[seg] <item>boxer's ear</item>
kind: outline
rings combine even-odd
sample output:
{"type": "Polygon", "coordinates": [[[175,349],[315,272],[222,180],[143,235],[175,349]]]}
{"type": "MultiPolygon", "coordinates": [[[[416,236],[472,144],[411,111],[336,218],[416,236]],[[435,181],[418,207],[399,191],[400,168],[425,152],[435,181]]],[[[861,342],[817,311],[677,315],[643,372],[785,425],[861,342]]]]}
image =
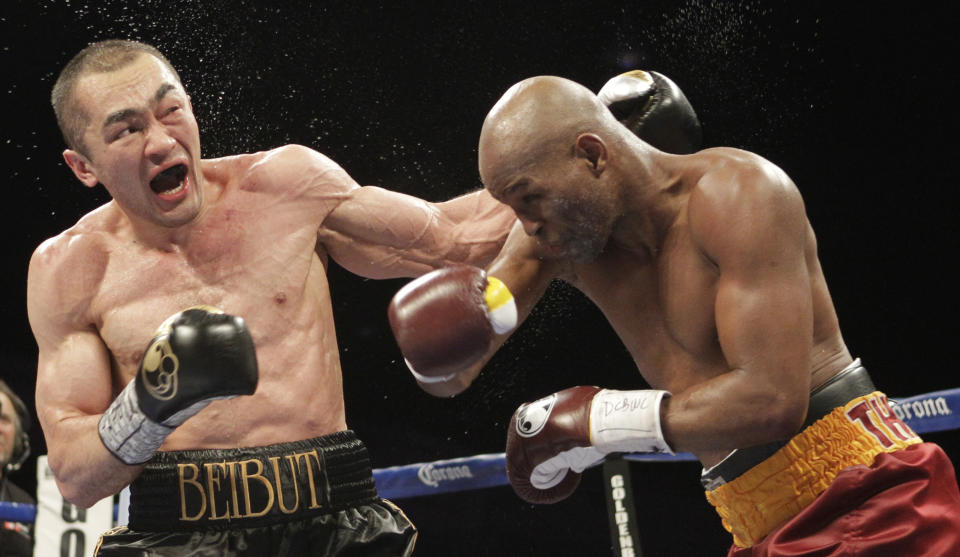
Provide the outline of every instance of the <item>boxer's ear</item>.
{"type": "Polygon", "coordinates": [[[66,163],[81,182],[88,187],[94,187],[100,182],[96,175],[95,170],[90,160],[85,156],[77,151],[70,149],[65,149],[62,154],[66,163]]]}
{"type": "Polygon", "coordinates": [[[583,133],[578,136],[575,145],[576,156],[585,162],[592,173],[597,177],[604,172],[608,158],[608,153],[606,145],[600,137],[592,133],[583,133]]]}

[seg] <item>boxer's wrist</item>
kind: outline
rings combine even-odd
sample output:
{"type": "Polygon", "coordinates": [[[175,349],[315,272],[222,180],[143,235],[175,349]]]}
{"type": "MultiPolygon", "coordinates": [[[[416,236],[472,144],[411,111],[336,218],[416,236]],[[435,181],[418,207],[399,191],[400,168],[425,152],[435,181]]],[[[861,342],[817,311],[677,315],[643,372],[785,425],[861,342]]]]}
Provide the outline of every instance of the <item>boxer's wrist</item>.
{"type": "Polygon", "coordinates": [[[156,422],[147,417],[140,408],[134,384],[132,380],[120,393],[100,419],[98,427],[100,438],[104,445],[113,455],[126,464],[133,465],[142,464],[150,459],[174,428],[156,422]]]}
{"type": "Polygon", "coordinates": [[[644,390],[622,391],[605,389],[597,393],[592,400],[590,415],[590,443],[603,453],[620,452],[673,453],[663,436],[661,425],[660,409],[663,398],[671,396],[669,392],[660,390],[644,390]]]}

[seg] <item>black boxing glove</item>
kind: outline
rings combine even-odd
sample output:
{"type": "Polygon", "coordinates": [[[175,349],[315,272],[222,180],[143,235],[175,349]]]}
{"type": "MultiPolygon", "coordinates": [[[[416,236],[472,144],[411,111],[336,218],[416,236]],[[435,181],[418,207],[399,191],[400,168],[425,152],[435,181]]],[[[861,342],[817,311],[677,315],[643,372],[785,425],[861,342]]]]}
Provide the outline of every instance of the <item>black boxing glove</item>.
{"type": "Polygon", "coordinates": [[[480,361],[489,349],[495,334],[503,334],[513,329],[517,322],[517,310],[512,295],[504,284],[481,269],[465,265],[434,270],[405,285],[392,299],[388,311],[389,320],[398,345],[410,370],[419,382],[428,383],[446,381],[480,361]]]}
{"type": "Polygon", "coordinates": [[[666,76],[652,71],[633,70],[619,75],[609,80],[598,92],[598,97],[610,110],[616,118],[639,137],[660,150],[676,154],[690,154],[700,149],[702,141],[702,132],[699,120],[693,108],[680,88],[666,76]]]}
{"type": "Polygon", "coordinates": [[[147,348],[136,375],[107,409],[99,423],[99,433],[104,446],[125,464],[141,464],[149,459],[173,430],[205,407],[213,400],[253,394],[258,383],[258,368],[253,342],[244,320],[208,306],[196,306],[169,317],[161,326],[147,348]]]}
{"type": "Polygon", "coordinates": [[[578,486],[582,471],[602,461],[607,454],[614,452],[643,452],[647,453],[672,452],[663,437],[660,422],[660,407],[662,399],[670,394],[666,391],[652,390],[618,391],[589,386],[577,386],[560,391],[531,403],[521,405],[515,412],[508,427],[505,455],[508,480],[519,497],[531,503],[553,503],[568,497],[578,486]]]}

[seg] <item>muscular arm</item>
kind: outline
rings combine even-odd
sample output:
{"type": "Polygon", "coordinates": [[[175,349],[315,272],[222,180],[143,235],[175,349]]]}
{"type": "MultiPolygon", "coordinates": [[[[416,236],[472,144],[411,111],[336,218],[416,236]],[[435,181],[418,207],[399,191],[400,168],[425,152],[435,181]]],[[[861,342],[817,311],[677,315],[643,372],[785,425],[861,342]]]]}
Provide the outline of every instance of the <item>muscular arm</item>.
{"type": "Polygon", "coordinates": [[[267,174],[270,180],[294,193],[297,199],[303,199],[321,217],[316,245],[353,273],[370,278],[412,277],[452,263],[465,263],[480,267],[486,266],[499,252],[515,218],[511,210],[495,200],[483,189],[440,203],[431,203],[415,197],[373,186],[360,187],[339,165],[319,153],[302,146],[288,146],[277,150],[276,155],[269,158],[271,169],[267,174]]]}
{"type": "MultiPolygon", "coordinates": [[[[552,280],[560,275],[561,261],[542,259],[539,255],[536,240],[525,234],[522,226],[518,220],[514,225],[501,252],[487,268],[488,274],[497,278],[504,282],[513,294],[517,306],[518,320],[516,331],[542,297],[552,280]]],[[[476,379],[483,367],[511,335],[512,332],[495,336],[490,348],[482,360],[470,368],[458,374],[449,381],[436,383],[418,383],[426,392],[439,397],[453,396],[463,391],[476,379]]]]}
{"type": "Polygon", "coordinates": [[[334,260],[352,272],[369,278],[388,278],[416,276],[450,263],[467,263],[481,267],[489,263],[503,243],[514,217],[508,208],[496,202],[484,191],[473,192],[443,203],[434,204],[403,194],[372,186],[357,188],[329,214],[323,224],[320,240],[334,260]]]}
{"type": "Polygon", "coordinates": [[[48,453],[48,461],[60,491],[67,500],[82,507],[89,507],[101,499],[117,493],[140,473],[142,466],[128,466],[112,455],[103,445],[98,434],[98,422],[113,398],[110,360],[108,351],[92,323],[85,319],[87,290],[97,279],[89,275],[90,268],[75,268],[67,272],[63,269],[65,245],[48,243],[39,248],[31,261],[28,279],[28,310],[30,322],[39,348],[36,399],[38,417],[45,436],[48,453]]]}
{"type": "Polygon", "coordinates": [[[494,258],[501,248],[515,217],[509,208],[497,202],[484,190],[472,192],[442,203],[431,203],[415,197],[372,186],[361,186],[342,168],[329,158],[314,150],[300,145],[288,145],[266,153],[252,169],[244,187],[268,193],[265,203],[275,202],[287,212],[285,218],[309,222],[316,226],[316,249],[322,260],[329,256],[353,273],[370,278],[413,277],[452,263],[465,263],[483,267],[494,258]]]}
{"type": "Polygon", "coordinates": [[[809,392],[810,354],[812,345],[813,313],[810,281],[804,253],[808,227],[800,194],[781,170],[764,161],[746,168],[714,175],[691,196],[689,211],[691,230],[706,256],[716,264],[719,272],[715,305],[715,319],[719,343],[730,371],[676,394],[665,403],[664,434],[673,448],[701,455],[769,442],[793,435],[804,419],[809,392]]]}

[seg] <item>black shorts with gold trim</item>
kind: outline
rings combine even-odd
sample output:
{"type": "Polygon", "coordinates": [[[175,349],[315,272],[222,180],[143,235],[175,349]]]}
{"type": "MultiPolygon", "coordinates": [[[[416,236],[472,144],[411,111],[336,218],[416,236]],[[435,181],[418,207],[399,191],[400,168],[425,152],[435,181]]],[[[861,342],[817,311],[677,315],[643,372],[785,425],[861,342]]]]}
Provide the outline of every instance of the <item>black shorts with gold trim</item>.
{"type": "Polygon", "coordinates": [[[100,540],[96,555],[331,555],[346,554],[381,555],[409,555],[415,542],[416,530],[400,509],[377,495],[366,446],[350,430],[311,439],[253,448],[177,451],[157,453],[130,487],[131,499],[128,525],[107,532],[100,540]]]}

